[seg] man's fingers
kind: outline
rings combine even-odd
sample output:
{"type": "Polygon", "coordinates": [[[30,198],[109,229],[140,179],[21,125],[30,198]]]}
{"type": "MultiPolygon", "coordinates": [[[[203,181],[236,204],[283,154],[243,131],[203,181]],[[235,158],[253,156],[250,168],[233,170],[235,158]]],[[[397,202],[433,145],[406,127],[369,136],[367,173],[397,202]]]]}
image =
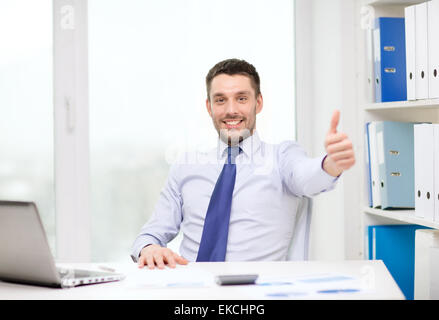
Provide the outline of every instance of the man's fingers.
{"type": "Polygon", "coordinates": [[[347,134],[343,133],[344,132],[341,132],[333,134],[328,134],[325,141],[325,146],[342,141],[348,138],[347,134]]]}
{"type": "Polygon", "coordinates": [[[159,269],[164,269],[165,265],[164,264],[163,257],[161,253],[157,253],[153,255],[154,260],[156,264],[159,269]]]}
{"type": "Polygon", "coordinates": [[[174,268],[175,268],[176,264],[174,257],[172,253],[172,251],[168,250],[169,251],[164,251],[163,254],[165,262],[167,263],[169,267],[174,268]]]}
{"type": "Polygon", "coordinates": [[[341,167],[344,170],[346,170],[352,167],[355,163],[355,159],[354,158],[350,158],[348,159],[343,159],[336,162],[337,166],[341,167]]]}
{"type": "Polygon", "coordinates": [[[146,258],[147,265],[149,269],[153,269],[155,268],[155,264],[154,259],[152,255],[148,255],[146,258]]]}
{"type": "Polygon", "coordinates": [[[151,246],[143,249],[138,261],[138,267],[141,268],[147,265],[149,269],[153,269],[157,266],[160,269],[164,269],[166,265],[171,268],[175,268],[177,263],[186,265],[188,262],[187,260],[175,253],[170,249],[157,246],[151,246]]]}
{"type": "Polygon", "coordinates": [[[142,257],[141,255],[138,261],[138,266],[139,268],[143,268],[145,265],[145,258],[142,254],[142,257]]]}
{"type": "Polygon", "coordinates": [[[331,154],[331,158],[335,161],[338,161],[343,159],[347,159],[354,158],[354,153],[352,149],[348,149],[350,150],[345,150],[331,154]]]}
{"type": "Polygon", "coordinates": [[[329,132],[332,133],[336,133],[337,131],[337,127],[339,122],[340,116],[340,112],[339,110],[335,110],[333,114],[331,119],[330,128],[329,132]]]}
{"type": "Polygon", "coordinates": [[[341,151],[345,151],[353,149],[352,142],[349,140],[347,139],[340,142],[331,144],[327,146],[326,150],[328,154],[333,154],[341,151]]]}
{"type": "Polygon", "coordinates": [[[179,255],[175,253],[174,252],[174,257],[177,262],[178,263],[184,265],[186,265],[188,262],[189,261],[179,255]]]}

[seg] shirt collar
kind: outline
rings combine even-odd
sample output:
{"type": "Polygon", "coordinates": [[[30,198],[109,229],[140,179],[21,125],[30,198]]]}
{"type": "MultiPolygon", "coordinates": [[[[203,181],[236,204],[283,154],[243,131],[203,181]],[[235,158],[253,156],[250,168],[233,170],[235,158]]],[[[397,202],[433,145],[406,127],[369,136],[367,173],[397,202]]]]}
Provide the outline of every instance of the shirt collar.
{"type": "MultiPolygon", "coordinates": [[[[259,150],[261,143],[261,141],[258,134],[256,130],[254,130],[253,134],[245,139],[239,143],[239,147],[243,150],[242,151],[246,156],[251,158],[254,153],[255,153],[259,150]]],[[[217,151],[218,159],[222,159],[226,157],[227,156],[227,152],[228,144],[227,144],[219,138],[218,139],[218,146],[217,151]]]]}

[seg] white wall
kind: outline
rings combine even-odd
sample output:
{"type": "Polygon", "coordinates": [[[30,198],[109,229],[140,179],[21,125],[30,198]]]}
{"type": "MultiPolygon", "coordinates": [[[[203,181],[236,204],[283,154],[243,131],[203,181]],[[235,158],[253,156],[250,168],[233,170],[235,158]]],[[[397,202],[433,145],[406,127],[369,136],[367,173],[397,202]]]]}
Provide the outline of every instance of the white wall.
{"type": "MultiPolygon", "coordinates": [[[[298,140],[312,156],[324,155],[324,140],[333,111],[338,108],[341,112],[341,120],[338,129],[347,133],[355,144],[357,140],[355,124],[357,119],[356,92],[355,43],[356,1],[348,0],[296,0],[296,64],[297,76],[296,80],[298,132],[298,140]]],[[[349,209],[359,196],[356,191],[351,191],[349,197],[345,196],[355,177],[357,168],[355,167],[343,174],[335,190],[321,194],[314,198],[313,218],[311,228],[310,260],[333,260],[357,258],[357,243],[360,239],[356,232],[358,214],[349,209]]]]}

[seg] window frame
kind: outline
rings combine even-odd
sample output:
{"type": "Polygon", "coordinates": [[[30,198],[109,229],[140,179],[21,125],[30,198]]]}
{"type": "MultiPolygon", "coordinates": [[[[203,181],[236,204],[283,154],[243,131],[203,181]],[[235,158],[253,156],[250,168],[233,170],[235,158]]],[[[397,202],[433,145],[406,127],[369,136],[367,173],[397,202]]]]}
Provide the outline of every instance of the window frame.
{"type": "Polygon", "coordinates": [[[56,237],[56,260],[62,262],[89,262],[91,258],[91,224],[89,187],[90,183],[89,156],[89,125],[88,75],[87,14],[88,0],[53,0],[53,29],[54,89],[54,133],[55,195],[56,237]]]}

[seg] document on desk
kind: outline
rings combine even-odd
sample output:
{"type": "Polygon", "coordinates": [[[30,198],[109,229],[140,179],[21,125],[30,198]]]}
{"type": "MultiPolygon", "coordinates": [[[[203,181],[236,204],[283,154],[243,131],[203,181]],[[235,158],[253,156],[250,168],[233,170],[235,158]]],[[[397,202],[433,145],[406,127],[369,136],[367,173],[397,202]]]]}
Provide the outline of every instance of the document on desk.
{"type": "Polygon", "coordinates": [[[174,268],[166,267],[162,270],[156,268],[151,270],[146,267],[145,268],[133,270],[127,277],[125,281],[127,286],[131,288],[137,288],[141,289],[148,288],[179,288],[202,287],[207,287],[215,285],[214,280],[214,275],[204,270],[200,267],[194,266],[189,267],[178,265],[174,268]]]}
{"type": "Polygon", "coordinates": [[[313,274],[293,277],[289,276],[278,277],[272,276],[261,276],[257,281],[255,286],[251,288],[242,288],[242,290],[251,290],[254,299],[298,299],[302,298],[309,299],[334,298],[341,294],[352,294],[370,292],[372,289],[370,285],[362,279],[347,275],[335,273],[325,273],[321,274],[313,274]]]}

